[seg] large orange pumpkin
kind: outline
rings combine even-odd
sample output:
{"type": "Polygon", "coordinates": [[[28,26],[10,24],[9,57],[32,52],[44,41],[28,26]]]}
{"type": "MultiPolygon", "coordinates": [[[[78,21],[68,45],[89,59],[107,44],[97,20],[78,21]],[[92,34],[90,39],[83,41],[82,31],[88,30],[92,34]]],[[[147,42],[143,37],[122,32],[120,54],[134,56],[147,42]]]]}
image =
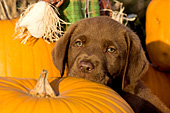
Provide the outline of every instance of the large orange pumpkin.
{"type": "Polygon", "coordinates": [[[152,63],[155,67],[162,71],[170,71],[170,15],[168,14],[170,11],[170,0],[152,0],[149,5],[147,9],[146,18],[146,44],[147,52],[152,63]]]}
{"type": "MultiPolygon", "coordinates": [[[[42,84],[36,85],[37,80],[33,79],[18,78],[6,77],[0,77],[0,113],[55,113],[124,113],[133,113],[133,111],[129,105],[114,91],[105,85],[93,82],[80,78],[75,78],[69,77],[61,79],[49,80],[52,90],[48,88],[50,90],[44,90],[46,92],[54,91],[54,93],[58,94],[57,96],[52,93],[47,93],[50,95],[43,96],[43,91],[41,91],[45,88],[42,85],[47,82],[45,82],[42,84]],[[35,85],[38,89],[38,91],[35,87],[34,89],[35,85]],[[37,91],[41,93],[36,93],[37,91]]],[[[40,78],[38,83],[41,83],[44,79],[45,78],[40,78]]]]}
{"type": "Polygon", "coordinates": [[[11,20],[1,20],[0,23],[0,76],[16,77],[33,78],[38,78],[38,76],[42,69],[45,69],[49,71],[49,77],[51,77],[60,76],[59,72],[55,67],[52,62],[51,54],[51,50],[52,50],[55,44],[56,43],[47,44],[43,39],[39,39],[34,46],[28,46],[30,45],[26,44],[27,45],[21,44],[19,40],[14,40],[14,36],[13,35],[15,31],[14,30],[15,24],[17,20],[18,19],[15,19],[11,20]]]}

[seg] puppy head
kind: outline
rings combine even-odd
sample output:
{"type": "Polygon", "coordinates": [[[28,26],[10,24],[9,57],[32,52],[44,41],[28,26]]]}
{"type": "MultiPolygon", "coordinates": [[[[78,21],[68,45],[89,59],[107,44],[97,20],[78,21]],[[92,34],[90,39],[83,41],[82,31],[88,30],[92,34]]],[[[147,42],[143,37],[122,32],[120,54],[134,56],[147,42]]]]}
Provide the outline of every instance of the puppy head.
{"type": "Polygon", "coordinates": [[[63,37],[58,40],[52,52],[53,61],[55,65],[63,75],[65,63],[67,63],[68,69],[69,70],[68,75],[73,76],[81,77],[97,82],[104,83],[108,82],[108,79],[112,79],[117,77],[121,79],[122,85],[122,89],[128,85],[137,81],[147,69],[147,61],[146,59],[138,37],[130,30],[124,26],[115,21],[108,17],[96,17],[82,20],[70,26],[63,37]]]}

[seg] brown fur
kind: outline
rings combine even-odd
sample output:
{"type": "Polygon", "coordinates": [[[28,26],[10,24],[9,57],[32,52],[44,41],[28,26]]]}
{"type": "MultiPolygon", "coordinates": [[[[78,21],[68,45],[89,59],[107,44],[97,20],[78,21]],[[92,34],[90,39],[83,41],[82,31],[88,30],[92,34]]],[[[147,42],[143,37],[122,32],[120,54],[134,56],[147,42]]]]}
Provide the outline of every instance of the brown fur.
{"type": "Polygon", "coordinates": [[[58,41],[52,52],[53,61],[55,65],[63,75],[65,63],[67,63],[68,69],[68,76],[80,77],[96,82],[108,85],[119,93],[131,105],[135,112],[161,112],[157,108],[145,99],[145,97],[139,96],[142,92],[140,91],[135,92],[137,87],[141,88],[139,81],[148,69],[148,62],[146,58],[138,37],[136,34],[126,27],[115,21],[109,17],[93,17],[95,18],[84,19],[70,26],[66,32],[66,34],[60,39],[58,41]],[[80,48],[76,45],[80,43],[80,48]],[[115,51],[108,52],[113,49],[115,51]],[[138,102],[138,105],[135,103],[138,102]]]}

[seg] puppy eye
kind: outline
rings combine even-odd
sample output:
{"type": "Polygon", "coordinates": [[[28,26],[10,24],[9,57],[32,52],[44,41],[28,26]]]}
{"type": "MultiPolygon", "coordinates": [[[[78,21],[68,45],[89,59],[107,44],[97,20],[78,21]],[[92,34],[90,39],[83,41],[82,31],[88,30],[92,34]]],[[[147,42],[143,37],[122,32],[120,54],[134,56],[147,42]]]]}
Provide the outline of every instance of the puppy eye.
{"type": "Polygon", "coordinates": [[[107,48],[107,52],[112,53],[116,52],[116,49],[113,47],[111,46],[107,48]]]}
{"type": "Polygon", "coordinates": [[[83,45],[82,41],[76,41],[75,43],[77,47],[81,47],[83,45]]]}

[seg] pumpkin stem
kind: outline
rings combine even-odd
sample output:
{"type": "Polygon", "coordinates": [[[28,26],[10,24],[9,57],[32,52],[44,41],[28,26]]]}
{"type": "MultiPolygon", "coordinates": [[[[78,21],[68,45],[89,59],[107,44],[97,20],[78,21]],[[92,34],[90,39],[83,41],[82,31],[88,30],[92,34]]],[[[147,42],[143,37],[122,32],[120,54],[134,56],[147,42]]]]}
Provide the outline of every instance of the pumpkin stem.
{"type": "Polygon", "coordinates": [[[34,95],[32,96],[43,97],[55,97],[56,96],[55,93],[49,83],[47,79],[48,77],[48,71],[44,70],[40,73],[39,78],[39,79],[34,89],[29,92],[29,94],[34,95]]]}

